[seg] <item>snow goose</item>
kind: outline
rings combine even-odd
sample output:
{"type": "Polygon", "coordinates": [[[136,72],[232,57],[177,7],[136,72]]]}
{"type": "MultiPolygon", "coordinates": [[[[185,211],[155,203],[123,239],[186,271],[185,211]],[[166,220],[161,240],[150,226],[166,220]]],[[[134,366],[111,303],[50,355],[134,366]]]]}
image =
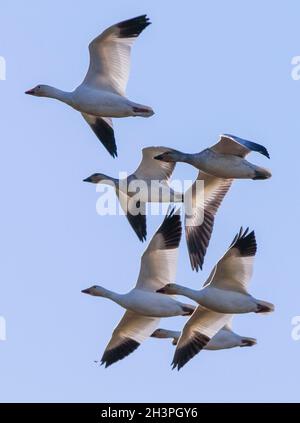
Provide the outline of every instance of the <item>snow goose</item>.
{"type": "MultiPolygon", "coordinates": [[[[214,335],[210,341],[205,345],[203,349],[212,351],[219,350],[228,349],[238,347],[248,347],[256,345],[257,341],[253,338],[241,336],[233,332],[231,324],[228,323],[214,335]]],[[[156,338],[165,339],[173,338],[172,344],[177,345],[178,341],[182,332],[177,331],[162,329],[161,328],[155,330],[151,336],[156,338]]]]}
{"type": "Polygon", "coordinates": [[[145,204],[148,202],[183,202],[183,194],[175,191],[170,187],[168,181],[173,171],[176,164],[172,163],[160,162],[154,159],[155,156],[169,150],[165,147],[147,147],[142,150],[142,160],[138,168],[130,175],[126,178],[121,180],[110,177],[101,173],[95,173],[83,181],[97,184],[99,183],[111,185],[114,187],[122,208],[130,224],[141,241],[146,240],[146,209],[145,204]]]}
{"type": "Polygon", "coordinates": [[[53,98],[63,102],[80,112],[98,138],[113,157],[117,157],[117,150],[112,121],[113,117],[123,117],[134,116],[149,117],[154,114],[153,110],[147,106],[132,102],[125,97],[126,88],[129,76],[131,47],[134,41],[139,35],[150,23],[146,15],[142,15],[119,23],[108,28],[91,42],[89,46],[90,62],[87,74],[82,84],[72,92],[66,92],[47,85],[39,85],[25,92],[30,95],[53,98]]]}
{"type": "Polygon", "coordinates": [[[195,154],[187,154],[174,150],[168,151],[156,157],[157,160],[162,160],[168,162],[184,162],[190,164],[199,169],[199,173],[194,185],[190,188],[192,201],[195,206],[191,208],[189,213],[186,213],[185,222],[185,227],[186,237],[192,269],[197,271],[203,267],[204,259],[213,229],[215,216],[222,201],[229,189],[234,179],[266,179],[272,177],[269,170],[259,167],[245,160],[246,155],[253,151],[258,152],[269,158],[269,154],[266,148],[259,144],[231,135],[225,134],[220,136],[218,143],[213,146],[195,154]],[[195,189],[197,181],[204,181],[204,203],[200,200],[198,191],[195,189]]]}
{"type": "Polygon", "coordinates": [[[144,340],[150,336],[157,327],[161,317],[167,317],[181,315],[191,315],[195,309],[193,305],[181,303],[173,298],[155,292],[161,287],[175,279],[177,263],[178,249],[181,237],[182,230],[180,216],[172,209],[165,218],[162,224],[152,239],[142,257],[140,271],[136,286],[129,293],[122,295],[98,286],[94,286],[81,292],[88,294],[108,298],[115,302],[127,310],[120,322],[114,331],[111,339],[105,350],[101,361],[106,367],[125,357],[134,351],[144,340]]]}
{"type": "Polygon", "coordinates": [[[194,290],[174,284],[169,284],[164,287],[159,289],[158,292],[172,295],[176,294],[183,295],[196,301],[199,305],[184,327],[177,346],[173,361],[173,369],[177,366],[178,370],[183,366],[195,355],[204,348],[217,332],[230,321],[232,314],[253,312],[258,313],[268,313],[274,311],[274,305],[265,301],[259,300],[250,295],[247,290],[248,284],[252,276],[254,259],[257,247],[254,231],[248,233],[248,228],[244,233],[241,229],[234,239],[229,249],[213,269],[202,290],[194,290]]]}

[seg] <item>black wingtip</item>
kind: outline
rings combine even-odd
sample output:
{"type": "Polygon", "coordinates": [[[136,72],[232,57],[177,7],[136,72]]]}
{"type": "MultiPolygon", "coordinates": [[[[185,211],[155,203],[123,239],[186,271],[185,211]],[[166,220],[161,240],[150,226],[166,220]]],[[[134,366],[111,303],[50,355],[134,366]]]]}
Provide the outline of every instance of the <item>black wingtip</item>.
{"type": "Polygon", "coordinates": [[[186,364],[205,347],[210,340],[210,338],[203,334],[196,331],[193,336],[186,345],[176,349],[172,363],[173,369],[177,368],[178,371],[186,364]]]}
{"type": "Polygon", "coordinates": [[[141,344],[134,340],[129,338],[125,338],[123,342],[119,345],[116,347],[106,351],[104,353],[101,360],[101,365],[104,365],[105,367],[106,368],[118,361],[121,360],[136,350],[140,345],[141,344]]]}
{"type": "Polygon", "coordinates": [[[113,128],[103,119],[101,118],[97,118],[94,124],[89,122],[91,128],[99,140],[103,145],[112,157],[115,158],[118,156],[117,151],[117,147],[115,139],[114,132],[113,128]]]}
{"type": "Polygon", "coordinates": [[[150,21],[146,14],[145,15],[141,15],[131,19],[127,20],[121,22],[117,25],[120,30],[120,37],[123,38],[138,37],[143,30],[152,23],[150,21]]]}
{"type": "Polygon", "coordinates": [[[214,215],[208,211],[204,209],[204,216],[203,223],[199,226],[190,226],[185,223],[185,230],[186,238],[192,270],[198,272],[203,269],[204,261],[206,253],[210,240],[214,224],[214,215]]]}
{"type": "Polygon", "coordinates": [[[243,145],[250,150],[257,152],[263,155],[269,159],[270,159],[270,156],[268,150],[263,145],[247,140],[231,134],[222,134],[225,136],[231,138],[235,141],[243,145]]]}
{"type": "Polygon", "coordinates": [[[146,234],[142,233],[141,234],[137,233],[138,238],[142,243],[146,241],[146,234]]]}
{"type": "Polygon", "coordinates": [[[244,257],[249,256],[253,256],[256,254],[257,250],[257,246],[255,234],[255,232],[253,229],[250,233],[249,231],[249,227],[248,226],[244,232],[242,226],[239,232],[235,237],[233,241],[230,246],[230,248],[237,248],[242,256],[244,257]]]}
{"type": "Polygon", "coordinates": [[[146,241],[147,235],[147,229],[146,216],[142,210],[142,213],[139,213],[135,215],[133,215],[128,212],[127,212],[126,216],[131,226],[135,232],[139,240],[139,241],[143,242],[146,241]]]}
{"type": "Polygon", "coordinates": [[[170,249],[178,248],[181,239],[182,233],[182,228],[181,219],[179,211],[180,210],[175,208],[177,207],[173,207],[168,210],[163,222],[159,228],[157,232],[163,235],[165,248],[170,249]]]}

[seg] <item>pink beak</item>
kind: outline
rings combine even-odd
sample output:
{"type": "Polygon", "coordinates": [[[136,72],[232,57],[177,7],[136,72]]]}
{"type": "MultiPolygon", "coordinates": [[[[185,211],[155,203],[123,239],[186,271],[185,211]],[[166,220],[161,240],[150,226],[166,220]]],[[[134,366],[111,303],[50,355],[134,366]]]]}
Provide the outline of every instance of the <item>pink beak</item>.
{"type": "Polygon", "coordinates": [[[25,94],[32,95],[34,95],[35,91],[34,89],[29,89],[31,90],[25,91],[25,94]]]}

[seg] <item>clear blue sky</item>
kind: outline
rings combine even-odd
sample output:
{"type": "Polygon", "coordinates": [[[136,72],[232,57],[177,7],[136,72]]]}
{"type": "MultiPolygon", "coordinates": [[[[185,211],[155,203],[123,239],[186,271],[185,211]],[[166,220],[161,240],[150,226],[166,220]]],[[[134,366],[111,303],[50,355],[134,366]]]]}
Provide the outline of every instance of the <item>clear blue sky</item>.
{"type": "MultiPolygon", "coordinates": [[[[299,204],[298,200],[300,82],[291,79],[291,58],[300,54],[299,31],[300,2],[248,1],[162,1],[48,1],[40,3],[30,0],[25,2],[2,1],[0,22],[0,53],[7,61],[7,81],[0,81],[1,135],[1,221],[0,314],[7,320],[7,342],[0,342],[0,401],[90,401],[94,402],[159,401],[295,401],[299,399],[300,343],[291,339],[291,318],[300,314],[300,291],[298,271],[299,249],[299,204]],[[139,242],[124,217],[99,217],[95,210],[97,194],[93,186],[83,183],[82,179],[97,171],[117,176],[119,170],[134,170],[139,161],[141,148],[150,145],[166,145],[190,152],[196,152],[214,143],[221,132],[228,132],[264,144],[270,151],[271,161],[252,153],[251,162],[271,167],[274,177],[268,181],[237,181],[220,208],[203,273],[195,274],[190,269],[185,242],[181,243],[177,282],[192,287],[200,287],[213,265],[224,251],[241,225],[251,226],[257,232],[258,252],[250,291],[256,296],[276,303],[276,313],[267,317],[252,315],[237,316],[233,326],[238,333],[258,338],[259,344],[253,348],[201,353],[179,373],[169,369],[174,347],[168,342],[150,339],[128,358],[106,370],[93,363],[100,357],[123,310],[108,301],[82,295],[80,290],[96,282],[120,292],[127,292],[136,281],[140,258],[145,246],[139,242]],[[79,114],[59,102],[25,96],[24,91],[40,82],[71,90],[83,79],[88,63],[87,46],[90,40],[110,24],[147,12],[153,23],[140,37],[134,47],[128,95],[132,100],[151,105],[157,113],[150,119],[126,119],[114,121],[120,157],[116,161],[109,157],[79,114]]],[[[174,177],[193,178],[197,172],[188,166],[179,165],[174,177]]],[[[180,328],[185,319],[176,318],[163,321],[165,327],[180,328]]],[[[151,236],[162,218],[154,217],[148,220],[148,232],[151,236]]]]}

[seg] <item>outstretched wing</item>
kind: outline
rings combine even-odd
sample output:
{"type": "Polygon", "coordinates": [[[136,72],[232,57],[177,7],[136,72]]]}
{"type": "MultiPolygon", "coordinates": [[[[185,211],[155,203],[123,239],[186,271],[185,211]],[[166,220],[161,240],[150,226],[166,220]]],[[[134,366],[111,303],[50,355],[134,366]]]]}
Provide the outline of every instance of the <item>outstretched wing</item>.
{"type": "Polygon", "coordinates": [[[239,156],[244,157],[252,151],[260,153],[268,158],[270,158],[269,154],[266,148],[260,144],[249,141],[233,135],[228,134],[224,134],[220,136],[219,142],[210,148],[217,153],[226,154],[230,154],[239,156]]]}
{"type": "Polygon", "coordinates": [[[173,369],[177,367],[179,370],[190,360],[203,349],[214,336],[231,320],[231,315],[218,313],[208,309],[198,306],[184,327],[178,342],[172,363],[173,369]]]}
{"type": "Polygon", "coordinates": [[[204,258],[207,250],[213,229],[215,216],[222,201],[229,189],[232,183],[232,179],[224,179],[213,176],[200,171],[196,180],[185,195],[185,231],[190,260],[192,269],[197,271],[203,267],[204,258]],[[203,184],[201,187],[201,181],[203,184]]]}
{"type": "Polygon", "coordinates": [[[112,337],[105,350],[100,363],[103,364],[107,367],[116,362],[124,358],[136,350],[145,339],[149,337],[158,326],[160,319],[140,315],[130,311],[126,311],[123,317],[114,331],[112,337]]]}
{"type": "Polygon", "coordinates": [[[89,68],[87,74],[83,83],[92,87],[104,89],[115,92],[120,95],[125,95],[130,69],[130,61],[131,47],[134,41],[139,35],[150,23],[146,15],[142,15],[135,18],[124,21],[110,27],[92,41],[89,46],[90,60],[89,68]]]}
{"type": "Polygon", "coordinates": [[[230,247],[223,257],[219,261],[215,267],[210,277],[210,285],[224,289],[237,291],[243,293],[247,293],[247,288],[253,272],[254,259],[257,249],[256,239],[254,231],[249,233],[247,228],[244,232],[241,227],[240,232],[236,235],[230,247]]]}
{"type": "Polygon", "coordinates": [[[140,289],[151,291],[156,291],[169,283],[174,282],[177,268],[178,251],[182,230],[180,215],[173,208],[166,216],[162,224],[157,231],[150,242],[142,257],[140,271],[136,287],[140,289]]]}

